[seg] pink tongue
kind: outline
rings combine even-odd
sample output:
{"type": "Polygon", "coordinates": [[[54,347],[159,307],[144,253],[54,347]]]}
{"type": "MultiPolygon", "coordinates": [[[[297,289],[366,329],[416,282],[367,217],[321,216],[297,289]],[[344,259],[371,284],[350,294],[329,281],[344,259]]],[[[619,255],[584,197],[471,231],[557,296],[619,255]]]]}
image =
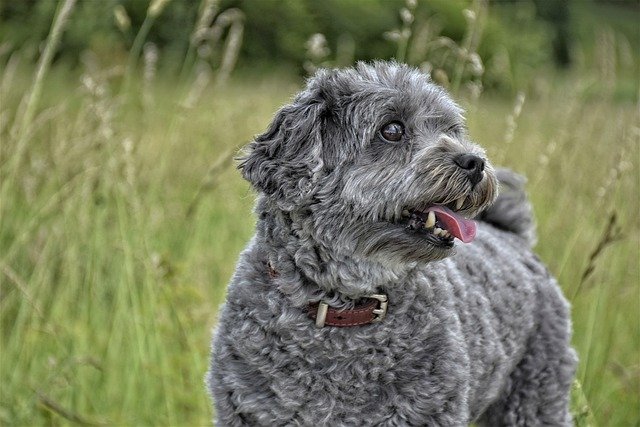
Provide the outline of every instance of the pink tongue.
{"type": "Polygon", "coordinates": [[[435,205],[428,208],[429,211],[434,211],[438,220],[444,225],[448,232],[465,243],[468,243],[474,240],[476,233],[476,226],[475,222],[458,215],[451,210],[443,206],[435,205]]]}

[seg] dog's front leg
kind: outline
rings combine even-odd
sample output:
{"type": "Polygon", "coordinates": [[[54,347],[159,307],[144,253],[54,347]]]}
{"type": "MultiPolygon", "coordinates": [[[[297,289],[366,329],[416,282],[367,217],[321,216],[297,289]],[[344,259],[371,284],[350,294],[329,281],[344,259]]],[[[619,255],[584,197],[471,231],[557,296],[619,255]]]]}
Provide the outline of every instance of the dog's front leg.
{"type": "Polygon", "coordinates": [[[470,366],[468,349],[463,339],[458,319],[454,316],[445,316],[444,302],[434,314],[441,319],[436,327],[434,317],[431,334],[426,338],[422,337],[420,341],[415,343],[415,348],[400,356],[397,368],[396,397],[396,414],[389,419],[389,425],[441,426],[465,426],[469,424],[470,411],[469,406],[470,376],[470,366]]]}
{"type": "Polygon", "coordinates": [[[274,415],[269,413],[273,409],[273,405],[265,405],[265,402],[272,402],[275,397],[266,384],[264,377],[247,363],[246,357],[240,355],[246,349],[242,345],[242,341],[233,336],[238,332],[234,327],[239,321],[236,311],[231,309],[227,306],[223,306],[213,343],[211,365],[206,379],[207,387],[214,400],[215,420],[215,426],[234,427],[272,425],[269,421],[274,415]]]}

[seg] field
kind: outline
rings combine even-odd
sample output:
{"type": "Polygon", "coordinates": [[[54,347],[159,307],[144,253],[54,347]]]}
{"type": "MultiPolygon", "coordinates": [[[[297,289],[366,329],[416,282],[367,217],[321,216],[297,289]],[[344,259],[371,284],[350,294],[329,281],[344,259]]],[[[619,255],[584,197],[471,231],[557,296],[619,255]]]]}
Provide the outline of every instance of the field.
{"type": "MultiPolygon", "coordinates": [[[[208,359],[210,332],[239,252],[252,234],[254,195],[235,169],[233,158],[239,148],[267,126],[275,110],[300,89],[302,81],[287,74],[234,75],[228,83],[199,89],[191,80],[179,85],[170,77],[150,74],[123,93],[118,70],[89,60],[81,74],[59,65],[47,71],[33,118],[25,123],[23,97],[33,89],[33,68],[10,60],[2,70],[0,116],[0,317],[1,326],[0,419],[2,425],[96,424],[121,425],[207,425],[211,418],[211,406],[202,382],[208,359]]],[[[483,94],[477,100],[460,93],[459,100],[467,110],[470,136],[488,149],[490,160],[525,174],[538,222],[539,243],[535,249],[556,276],[572,305],[574,344],[581,359],[572,405],[578,425],[626,426],[640,424],[640,327],[639,288],[640,204],[638,195],[640,120],[637,88],[620,92],[620,82],[605,69],[566,75],[542,74],[531,93],[512,96],[483,94]]]]}

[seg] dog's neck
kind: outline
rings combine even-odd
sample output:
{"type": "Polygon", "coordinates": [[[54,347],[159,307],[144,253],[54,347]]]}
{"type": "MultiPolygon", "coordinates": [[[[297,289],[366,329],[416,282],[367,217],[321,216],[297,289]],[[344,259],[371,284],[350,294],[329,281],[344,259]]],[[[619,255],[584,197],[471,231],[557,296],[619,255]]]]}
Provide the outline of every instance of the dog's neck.
{"type": "Polygon", "coordinates": [[[390,264],[353,255],[337,253],[334,249],[313,239],[311,229],[311,220],[301,212],[284,212],[278,209],[271,209],[264,200],[257,209],[260,215],[257,226],[257,239],[262,242],[261,247],[266,248],[267,261],[279,277],[278,284],[281,291],[289,297],[296,306],[304,306],[311,302],[325,300],[333,306],[348,306],[358,299],[377,293],[383,293],[407,279],[415,270],[416,264],[390,264]]]}

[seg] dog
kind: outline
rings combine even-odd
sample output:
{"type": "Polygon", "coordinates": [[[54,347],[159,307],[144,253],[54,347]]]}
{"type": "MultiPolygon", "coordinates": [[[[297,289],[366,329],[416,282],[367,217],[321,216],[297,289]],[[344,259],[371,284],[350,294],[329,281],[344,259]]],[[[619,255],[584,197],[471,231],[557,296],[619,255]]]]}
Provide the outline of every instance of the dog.
{"type": "Polygon", "coordinates": [[[494,170],[482,149],[468,139],[462,109],[426,75],[413,68],[393,62],[358,63],[354,68],[319,71],[296,98],[277,112],[269,128],[251,143],[238,168],[258,193],[256,233],[240,257],[213,337],[211,365],[205,381],[215,403],[216,426],[332,425],[437,426],[489,425],[529,426],[573,424],[568,399],[578,357],[570,345],[569,306],[554,278],[530,249],[535,238],[533,215],[519,176],[507,170],[494,170]]]}

